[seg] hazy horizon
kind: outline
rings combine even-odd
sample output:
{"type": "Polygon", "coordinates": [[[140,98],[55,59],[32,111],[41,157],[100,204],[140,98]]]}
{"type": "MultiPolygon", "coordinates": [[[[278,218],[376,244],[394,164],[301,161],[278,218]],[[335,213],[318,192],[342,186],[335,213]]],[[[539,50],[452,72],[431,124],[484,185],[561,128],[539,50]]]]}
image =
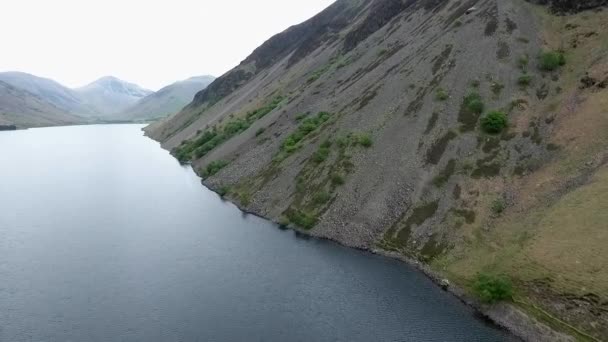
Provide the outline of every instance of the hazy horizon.
{"type": "Polygon", "coordinates": [[[169,84],[195,76],[210,75],[218,77],[237,65],[257,47],[272,36],[311,17],[335,1],[331,0],[312,0],[305,3],[273,0],[223,2],[178,0],[152,3],[140,0],[124,1],[115,0],[82,2],[67,0],[44,2],[37,0],[23,0],[5,5],[3,9],[4,18],[0,23],[0,30],[8,33],[3,42],[3,55],[0,61],[0,72],[19,71],[54,80],[72,88],[80,87],[104,76],[113,76],[152,90],[157,90],[169,84]]]}

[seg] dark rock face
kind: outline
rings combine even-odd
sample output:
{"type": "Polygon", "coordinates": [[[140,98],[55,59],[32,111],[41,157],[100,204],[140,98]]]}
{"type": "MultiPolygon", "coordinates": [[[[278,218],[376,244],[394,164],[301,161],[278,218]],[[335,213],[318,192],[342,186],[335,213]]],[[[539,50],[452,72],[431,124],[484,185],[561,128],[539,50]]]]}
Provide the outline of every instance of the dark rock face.
{"type": "Polygon", "coordinates": [[[376,0],[371,6],[370,14],[362,23],[359,27],[352,31],[345,37],[344,48],[345,53],[353,49],[360,43],[386,24],[404,10],[415,2],[415,0],[410,0],[405,3],[399,0],[376,0]]]}
{"type": "Polygon", "coordinates": [[[585,10],[596,8],[603,6],[608,6],[608,0],[527,0],[530,2],[539,4],[544,5],[550,5],[553,10],[557,13],[573,13],[585,10]]]}
{"type": "Polygon", "coordinates": [[[223,76],[217,79],[206,88],[196,94],[192,103],[187,107],[196,107],[208,102],[210,106],[214,104],[218,101],[231,93],[241,85],[247,82],[255,74],[237,69],[229,72],[223,76]]]}
{"type": "Polygon", "coordinates": [[[15,130],[18,128],[14,125],[0,125],[0,131],[8,131],[15,130]]]}
{"type": "MultiPolygon", "coordinates": [[[[351,23],[368,4],[359,1],[349,0],[339,0],[314,17],[301,24],[293,26],[283,32],[272,37],[258,48],[240,64],[241,69],[237,68],[221,77],[195,96],[194,101],[190,106],[196,107],[206,103],[212,105],[235,90],[254,76],[260,71],[273,65],[290,54],[292,54],[288,62],[288,66],[294,65],[324,44],[338,39],[337,34],[351,23]],[[252,71],[248,72],[244,71],[245,67],[253,67],[252,71]]],[[[386,24],[407,8],[419,1],[417,0],[374,0],[368,16],[359,27],[349,33],[345,40],[344,47],[345,52],[352,50],[361,42],[386,24]]],[[[433,8],[442,3],[446,3],[446,0],[435,0],[424,3],[425,7],[433,8]]]]}

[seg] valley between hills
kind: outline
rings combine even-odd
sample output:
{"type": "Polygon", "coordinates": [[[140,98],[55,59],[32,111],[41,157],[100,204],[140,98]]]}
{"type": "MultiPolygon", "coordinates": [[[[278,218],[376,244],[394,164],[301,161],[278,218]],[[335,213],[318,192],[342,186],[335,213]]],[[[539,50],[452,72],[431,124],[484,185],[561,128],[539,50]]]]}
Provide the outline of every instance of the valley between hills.
{"type": "Polygon", "coordinates": [[[174,83],[154,92],[111,76],[101,78],[81,88],[72,89],[64,86],[55,81],[21,72],[0,72],[0,129],[12,129],[82,124],[122,122],[146,122],[166,117],[177,112],[192,100],[195,94],[214,80],[212,76],[194,77],[174,83]]]}

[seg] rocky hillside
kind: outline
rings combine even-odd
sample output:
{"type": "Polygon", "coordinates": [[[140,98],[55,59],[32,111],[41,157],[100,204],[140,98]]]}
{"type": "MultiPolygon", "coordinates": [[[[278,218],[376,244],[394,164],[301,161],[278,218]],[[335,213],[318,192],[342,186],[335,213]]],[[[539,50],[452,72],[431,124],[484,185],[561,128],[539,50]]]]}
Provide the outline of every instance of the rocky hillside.
{"type": "Polygon", "coordinates": [[[153,93],[151,90],[144,89],[137,85],[123,81],[111,76],[107,76],[99,79],[85,86],[75,90],[79,97],[88,105],[96,111],[98,117],[106,119],[122,119],[119,114],[143,98],[153,93]]]}
{"type": "MultiPolygon", "coordinates": [[[[320,14],[269,39],[241,63],[195,96],[194,101],[179,113],[146,129],[148,135],[158,140],[184,163],[191,163],[208,186],[245,209],[295,229],[355,247],[394,253],[426,263],[432,270],[472,293],[482,275],[505,278],[515,286],[509,307],[523,311],[556,330],[586,342],[608,338],[608,237],[606,224],[608,173],[608,11],[602,9],[603,1],[541,1],[540,5],[518,0],[339,0],[320,14]]],[[[505,324],[530,341],[555,341],[569,338],[540,332],[523,332],[510,324],[505,324]]]]}
{"type": "Polygon", "coordinates": [[[200,76],[190,78],[186,80],[177,82],[163,88],[158,91],[143,98],[121,113],[120,117],[125,120],[141,121],[152,120],[166,117],[176,113],[193,100],[195,94],[207,87],[215,78],[211,76],[200,76]]]}
{"type": "Polygon", "coordinates": [[[15,87],[3,81],[0,81],[0,130],[11,129],[34,127],[63,125],[82,123],[86,121],[84,118],[68,113],[54,104],[37,95],[20,88],[15,87]]]}

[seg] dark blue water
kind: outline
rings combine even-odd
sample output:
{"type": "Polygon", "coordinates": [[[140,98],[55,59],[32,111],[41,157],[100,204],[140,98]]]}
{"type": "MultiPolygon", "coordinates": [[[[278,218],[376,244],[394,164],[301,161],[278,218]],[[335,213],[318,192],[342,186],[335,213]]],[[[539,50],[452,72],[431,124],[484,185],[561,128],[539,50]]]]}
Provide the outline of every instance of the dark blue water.
{"type": "Polygon", "coordinates": [[[187,167],[182,167],[156,143],[142,136],[139,124],[37,129],[0,133],[0,340],[9,342],[28,341],[161,341],[512,341],[507,335],[475,318],[471,310],[436,287],[423,276],[402,263],[317,240],[297,238],[292,231],[282,231],[265,220],[245,215],[201,186],[199,178],[187,167]]]}

